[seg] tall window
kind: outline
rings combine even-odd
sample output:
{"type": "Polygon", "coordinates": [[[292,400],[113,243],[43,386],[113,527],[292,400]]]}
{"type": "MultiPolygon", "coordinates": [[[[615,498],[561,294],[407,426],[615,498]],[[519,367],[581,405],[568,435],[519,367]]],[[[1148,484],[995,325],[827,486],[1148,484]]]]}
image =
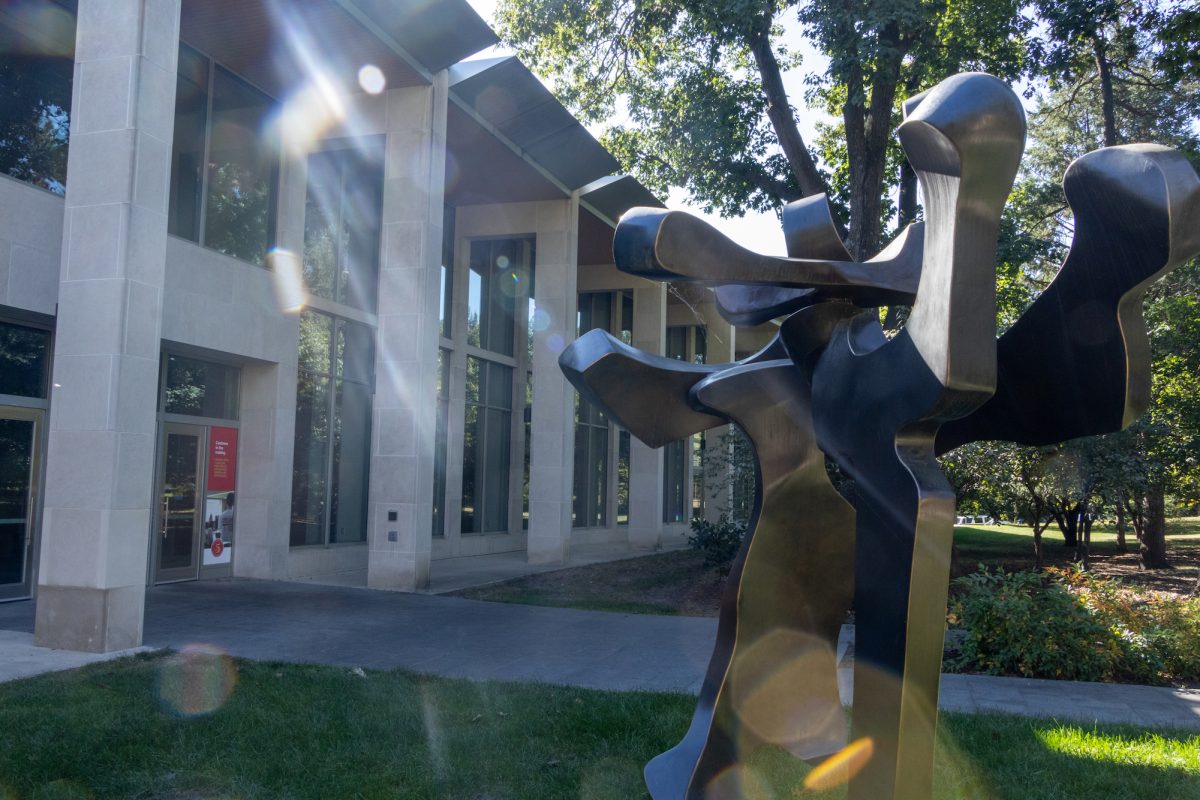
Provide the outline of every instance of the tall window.
{"type": "Polygon", "coordinates": [[[436,537],[443,537],[445,533],[445,523],[447,455],[449,405],[448,371],[450,356],[449,351],[440,348],[438,361],[436,390],[437,394],[433,496],[432,535],[436,537]]]}
{"type": "MultiPolygon", "coordinates": [[[[618,450],[623,430],[614,438],[609,418],[599,409],[576,394],[575,441],[572,518],[574,527],[605,527],[609,521],[610,467],[614,460],[613,447],[617,443],[617,515],[619,523],[628,523],[628,447],[623,454],[618,450]]],[[[577,333],[581,335],[593,329],[606,330],[628,343],[632,338],[632,292],[593,292],[580,294],[578,304],[577,333]]]]}
{"type": "Polygon", "coordinates": [[[366,504],[370,435],[373,350],[372,332],[367,327],[307,310],[301,314],[292,499],[291,542],[293,546],[365,541],[366,535],[366,504]]]}
{"type": "Polygon", "coordinates": [[[0,172],[61,195],[65,190],[76,22],[76,3],[72,0],[26,0],[25,2],[0,4],[0,172]]]}
{"type": "Polygon", "coordinates": [[[360,139],[338,141],[309,156],[305,219],[304,276],[306,285],[313,294],[359,309],[373,311],[376,305],[381,226],[384,145],[382,137],[365,137],[360,139]]]}
{"type": "Polygon", "coordinates": [[[456,212],[453,206],[446,205],[443,209],[443,230],[440,277],[439,318],[441,337],[449,339],[452,335],[453,275],[454,263],[455,217],[456,212]]]}
{"type": "Polygon", "coordinates": [[[464,534],[509,531],[510,477],[513,466],[513,414],[516,387],[517,303],[526,297],[533,272],[533,240],[525,238],[472,241],[470,252],[468,292],[466,400],[464,438],[461,530],[464,534]]]}
{"type": "MultiPolygon", "coordinates": [[[[664,449],[663,498],[663,521],[667,523],[685,522],[698,511],[688,508],[688,495],[702,492],[702,486],[697,486],[695,476],[690,483],[688,477],[689,460],[697,459],[704,446],[702,435],[670,443],[664,449]]],[[[671,358],[705,364],[707,347],[706,329],[699,326],[669,326],[666,330],[666,355],[671,358]]]]}
{"type": "Polygon", "coordinates": [[[170,233],[250,263],[262,265],[272,242],[279,154],[278,136],[271,132],[270,120],[275,110],[275,101],[186,45],[180,43],[168,229],[170,233]]]}

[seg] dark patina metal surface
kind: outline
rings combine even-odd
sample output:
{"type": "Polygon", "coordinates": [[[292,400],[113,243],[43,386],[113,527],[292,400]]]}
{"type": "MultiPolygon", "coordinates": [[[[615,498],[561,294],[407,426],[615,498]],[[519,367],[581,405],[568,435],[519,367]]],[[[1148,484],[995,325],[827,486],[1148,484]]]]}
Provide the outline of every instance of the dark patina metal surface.
{"type": "Polygon", "coordinates": [[[645,775],[654,800],[742,797],[741,769],[752,752],[768,742],[810,761],[825,757],[844,743],[834,658],[838,628],[852,596],[856,615],[852,740],[868,743],[869,758],[850,780],[851,800],[923,799],[931,796],[934,738],[955,499],[934,455],[969,441],[994,438],[1037,444],[1120,429],[1145,410],[1150,362],[1140,304],[1150,283],[1200,250],[1200,180],[1180,154],[1150,144],[1110,148],[1082,157],[1067,170],[1066,191],[1076,218],[1076,239],[1057,279],[997,342],[994,259],[1000,213],[1013,181],[1024,142],[1024,115],[1015,94],[994,77],[965,73],[907,101],[898,136],[924,192],[926,226],[912,225],[880,256],[863,263],[850,262],[822,197],[790,205],[783,215],[789,258],[773,258],[744,251],[698,220],[658,209],[633,210],[621,220],[614,245],[618,268],[645,277],[714,285],[720,311],[731,321],[753,325],[789,313],[772,345],[739,365],[695,365],[642,353],[596,330],[579,338],[559,359],[571,383],[640,439],[655,447],[731,421],[747,432],[759,464],[759,482],[750,527],[727,583],[714,651],[691,725],[680,744],[650,762],[645,775]],[[884,335],[876,305],[912,304],[908,325],[891,339],[884,335]],[[826,455],[855,481],[855,509],[832,488],[824,467],[826,455]]]}

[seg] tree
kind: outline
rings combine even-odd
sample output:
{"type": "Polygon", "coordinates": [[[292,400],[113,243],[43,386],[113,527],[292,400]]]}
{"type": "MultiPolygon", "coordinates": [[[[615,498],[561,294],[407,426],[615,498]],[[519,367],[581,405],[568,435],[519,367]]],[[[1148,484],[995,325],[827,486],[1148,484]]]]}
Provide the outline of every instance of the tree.
{"type": "Polygon", "coordinates": [[[500,33],[535,71],[553,79],[560,96],[586,121],[607,121],[621,104],[629,122],[611,127],[604,140],[625,166],[660,194],[680,185],[706,210],[736,217],[748,210],[776,209],[790,200],[822,192],[843,200],[849,223],[847,246],[857,258],[867,258],[878,250],[883,229],[884,185],[895,181],[886,159],[900,100],[961,69],[984,68],[1010,78],[1022,72],[1029,21],[1018,13],[1017,0],[963,0],[943,5],[912,0],[868,0],[847,5],[826,0],[735,0],[728,2],[665,0],[648,3],[631,0],[501,0],[496,12],[500,33]],[[841,116],[846,144],[844,163],[833,163],[823,174],[800,132],[781,74],[800,62],[781,41],[782,21],[798,17],[810,37],[831,58],[830,76],[814,80],[815,97],[841,116]]]}

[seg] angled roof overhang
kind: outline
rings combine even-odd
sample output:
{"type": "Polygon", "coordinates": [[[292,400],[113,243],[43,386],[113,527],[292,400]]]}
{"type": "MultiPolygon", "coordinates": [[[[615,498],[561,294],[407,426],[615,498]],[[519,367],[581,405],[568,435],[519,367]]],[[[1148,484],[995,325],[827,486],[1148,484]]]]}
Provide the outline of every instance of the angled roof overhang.
{"type": "Polygon", "coordinates": [[[390,88],[429,84],[431,75],[466,56],[495,44],[498,38],[464,0],[290,0],[182,0],[179,37],[275,97],[282,98],[318,64],[337,83],[357,92],[357,71],[368,63],[382,69],[390,88]]]}
{"type": "Polygon", "coordinates": [[[617,170],[619,166],[615,158],[596,140],[531,72],[513,56],[464,62],[451,66],[449,72],[450,95],[454,103],[534,164],[569,193],[617,170]]]}

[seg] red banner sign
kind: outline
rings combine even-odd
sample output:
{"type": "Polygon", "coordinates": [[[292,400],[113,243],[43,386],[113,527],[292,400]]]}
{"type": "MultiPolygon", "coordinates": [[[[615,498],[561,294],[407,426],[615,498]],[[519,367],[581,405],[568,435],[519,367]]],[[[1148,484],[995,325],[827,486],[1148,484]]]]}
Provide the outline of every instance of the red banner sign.
{"type": "Polygon", "coordinates": [[[210,431],[207,492],[212,493],[231,491],[235,490],[236,478],[238,429],[213,426],[210,431]]]}

